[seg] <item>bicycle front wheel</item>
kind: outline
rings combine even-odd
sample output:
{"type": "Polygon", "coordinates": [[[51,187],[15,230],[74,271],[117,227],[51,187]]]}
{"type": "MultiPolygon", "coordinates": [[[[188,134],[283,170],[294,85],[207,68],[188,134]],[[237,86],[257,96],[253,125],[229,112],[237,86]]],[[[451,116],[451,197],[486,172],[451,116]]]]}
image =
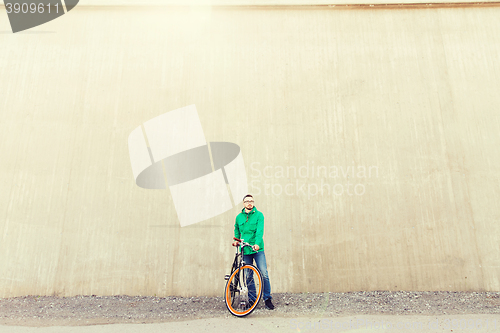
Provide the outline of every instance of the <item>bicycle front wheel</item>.
{"type": "Polygon", "coordinates": [[[250,265],[244,265],[244,266],[234,271],[229,278],[226,284],[225,293],[225,301],[227,309],[235,316],[242,317],[251,313],[256,307],[262,296],[263,283],[261,274],[257,267],[250,265]]]}

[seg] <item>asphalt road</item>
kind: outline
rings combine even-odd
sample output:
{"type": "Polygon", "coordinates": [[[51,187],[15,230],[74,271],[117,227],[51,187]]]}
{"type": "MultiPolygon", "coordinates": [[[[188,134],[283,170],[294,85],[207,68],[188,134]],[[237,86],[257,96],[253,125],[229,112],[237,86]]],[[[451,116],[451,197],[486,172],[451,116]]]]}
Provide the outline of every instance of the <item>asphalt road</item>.
{"type": "Polygon", "coordinates": [[[499,331],[500,321],[500,315],[488,315],[484,314],[468,315],[439,316],[424,316],[420,315],[410,316],[373,316],[366,315],[342,317],[299,317],[295,318],[273,317],[261,317],[257,315],[251,315],[246,318],[238,318],[234,317],[206,319],[149,324],[124,324],[81,326],[30,327],[10,326],[0,326],[0,332],[17,333],[119,333],[126,333],[203,332],[226,332],[230,331],[247,332],[386,332],[458,332],[491,333],[499,331]]]}

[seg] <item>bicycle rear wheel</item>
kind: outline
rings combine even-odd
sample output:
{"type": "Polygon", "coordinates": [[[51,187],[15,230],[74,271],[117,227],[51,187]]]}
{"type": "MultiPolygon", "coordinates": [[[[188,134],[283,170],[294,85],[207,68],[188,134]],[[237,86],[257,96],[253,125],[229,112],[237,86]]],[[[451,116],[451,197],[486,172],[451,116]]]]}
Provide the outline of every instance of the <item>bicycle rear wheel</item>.
{"type": "Polygon", "coordinates": [[[262,292],[263,284],[262,277],[258,268],[252,265],[245,265],[239,269],[235,270],[228,279],[225,290],[225,301],[227,309],[235,316],[242,317],[251,313],[257,306],[262,296],[262,292]]]}

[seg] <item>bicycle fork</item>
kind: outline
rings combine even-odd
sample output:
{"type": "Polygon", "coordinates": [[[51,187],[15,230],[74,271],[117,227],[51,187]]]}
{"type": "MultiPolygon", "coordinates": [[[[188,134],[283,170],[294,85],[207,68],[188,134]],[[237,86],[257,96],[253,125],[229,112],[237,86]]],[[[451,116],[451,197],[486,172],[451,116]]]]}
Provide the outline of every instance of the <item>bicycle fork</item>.
{"type": "MultiPolygon", "coordinates": [[[[249,300],[249,290],[246,281],[245,270],[240,269],[243,265],[239,267],[234,279],[234,288],[233,292],[238,293],[238,298],[240,307],[244,309],[247,305],[249,300]]],[[[225,280],[229,280],[229,279],[231,275],[227,274],[226,276],[225,274],[225,280]]]]}

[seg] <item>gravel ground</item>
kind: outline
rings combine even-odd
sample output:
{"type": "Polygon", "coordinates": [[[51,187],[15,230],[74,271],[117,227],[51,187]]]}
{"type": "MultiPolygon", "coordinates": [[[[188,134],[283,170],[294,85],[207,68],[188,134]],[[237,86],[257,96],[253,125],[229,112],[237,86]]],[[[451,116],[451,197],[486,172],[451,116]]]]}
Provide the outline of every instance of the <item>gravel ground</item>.
{"type": "MultiPolygon", "coordinates": [[[[220,317],[232,317],[226,309],[223,297],[171,297],[93,296],[60,297],[46,296],[26,296],[4,299],[0,299],[0,324],[25,326],[86,325],[120,323],[152,323],[220,317]]],[[[446,315],[469,314],[500,314],[500,292],[444,292],[372,291],[366,292],[332,293],[273,294],[273,302],[277,308],[273,311],[266,310],[262,301],[252,315],[289,317],[304,316],[315,316],[334,317],[354,315],[446,315]]]]}

